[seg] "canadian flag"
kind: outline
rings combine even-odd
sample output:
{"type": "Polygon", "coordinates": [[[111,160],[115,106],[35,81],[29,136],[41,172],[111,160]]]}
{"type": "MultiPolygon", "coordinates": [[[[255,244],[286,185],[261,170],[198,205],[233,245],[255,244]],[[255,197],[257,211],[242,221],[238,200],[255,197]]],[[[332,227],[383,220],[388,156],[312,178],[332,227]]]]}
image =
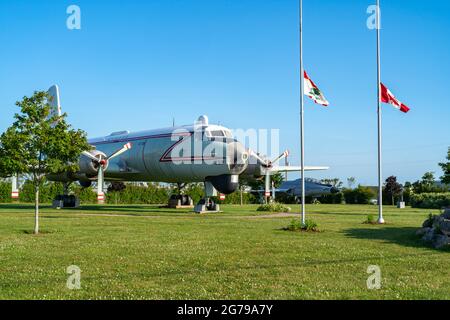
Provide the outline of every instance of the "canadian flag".
{"type": "Polygon", "coordinates": [[[407,114],[410,110],[410,108],[398,100],[386,86],[382,83],[380,83],[381,89],[381,102],[390,104],[394,106],[397,109],[407,114]]]}

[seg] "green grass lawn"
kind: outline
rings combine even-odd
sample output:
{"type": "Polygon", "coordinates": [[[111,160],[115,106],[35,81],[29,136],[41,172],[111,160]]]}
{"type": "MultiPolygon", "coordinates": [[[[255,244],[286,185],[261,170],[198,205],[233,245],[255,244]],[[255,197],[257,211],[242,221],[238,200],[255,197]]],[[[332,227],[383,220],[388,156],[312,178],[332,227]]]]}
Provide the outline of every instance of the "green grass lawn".
{"type": "Polygon", "coordinates": [[[28,205],[0,205],[0,299],[450,299],[450,251],[438,251],[424,245],[414,233],[432,210],[385,208],[385,217],[389,224],[383,226],[362,224],[369,213],[376,214],[377,208],[373,206],[315,205],[308,206],[309,217],[318,223],[322,233],[297,233],[282,231],[291,221],[291,217],[263,216],[256,212],[256,206],[223,206],[224,212],[216,215],[196,215],[189,212],[163,209],[153,206],[87,206],[82,209],[58,211],[46,207],[42,208],[41,227],[45,233],[35,236],[27,233],[33,229],[33,207],[28,205]],[[368,290],[366,285],[368,265],[378,265],[382,272],[382,290],[368,290]],[[82,269],[81,290],[66,289],[66,267],[76,265],[82,269]]]}

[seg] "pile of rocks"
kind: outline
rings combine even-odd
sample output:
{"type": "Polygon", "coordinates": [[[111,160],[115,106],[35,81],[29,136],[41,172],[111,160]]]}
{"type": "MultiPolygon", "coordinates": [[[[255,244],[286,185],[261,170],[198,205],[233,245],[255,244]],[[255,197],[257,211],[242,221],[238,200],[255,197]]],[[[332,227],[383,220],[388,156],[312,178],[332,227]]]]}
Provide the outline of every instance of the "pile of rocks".
{"type": "Polygon", "coordinates": [[[437,249],[441,249],[446,247],[450,247],[450,208],[448,208],[440,215],[430,215],[429,219],[424,222],[422,228],[417,231],[417,235],[423,237],[422,239],[426,242],[431,243],[432,246],[437,249]]]}

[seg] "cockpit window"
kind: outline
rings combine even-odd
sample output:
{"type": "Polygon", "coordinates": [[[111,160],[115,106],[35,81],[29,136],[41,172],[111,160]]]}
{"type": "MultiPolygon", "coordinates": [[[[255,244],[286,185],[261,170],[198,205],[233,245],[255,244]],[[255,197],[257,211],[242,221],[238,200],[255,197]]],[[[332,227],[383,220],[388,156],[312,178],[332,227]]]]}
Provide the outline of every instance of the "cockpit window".
{"type": "Polygon", "coordinates": [[[213,130],[215,131],[210,131],[210,136],[213,137],[225,137],[225,135],[223,131],[221,130],[213,130]]]}

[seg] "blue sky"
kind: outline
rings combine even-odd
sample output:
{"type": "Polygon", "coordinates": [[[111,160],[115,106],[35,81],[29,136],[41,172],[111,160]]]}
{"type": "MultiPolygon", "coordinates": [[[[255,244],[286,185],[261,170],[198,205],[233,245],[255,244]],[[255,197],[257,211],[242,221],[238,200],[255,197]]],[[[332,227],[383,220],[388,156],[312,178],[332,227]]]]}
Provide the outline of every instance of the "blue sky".
{"type": "MultiPolygon", "coordinates": [[[[124,129],[139,130],[170,126],[174,116],[178,125],[192,123],[200,114],[207,114],[212,122],[218,122],[231,128],[281,128],[281,148],[291,149],[292,164],[299,163],[299,123],[298,0],[292,0],[180,0],[126,1],[0,0],[0,131],[8,127],[17,108],[13,103],[36,90],[44,90],[55,83],[61,86],[63,108],[74,127],[83,129],[92,137],[124,129]],[[66,9],[72,3],[82,8],[82,30],[67,30],[66,25],[66,9]]],[[[356,177],[359,183],[376,184],[376,33],[366,28],[367,8],[375,0],[304,0],[304,67],[332,104],[327,110],[306,100],[306,165],[329,165],[332,169],[325,173],[313,173],[312,177],[356,177]]],[[[450,141],[450,109],[447,95],[450,82],[450,0],[391,0],[382,2],[382,79],[398,98],[411,107],[412,111],[406,115],[384,104],[384,175],[397,175],[401,181],[416,181],[426,170],[442,174],[436,163],[444,160],[450,141]]]]}

